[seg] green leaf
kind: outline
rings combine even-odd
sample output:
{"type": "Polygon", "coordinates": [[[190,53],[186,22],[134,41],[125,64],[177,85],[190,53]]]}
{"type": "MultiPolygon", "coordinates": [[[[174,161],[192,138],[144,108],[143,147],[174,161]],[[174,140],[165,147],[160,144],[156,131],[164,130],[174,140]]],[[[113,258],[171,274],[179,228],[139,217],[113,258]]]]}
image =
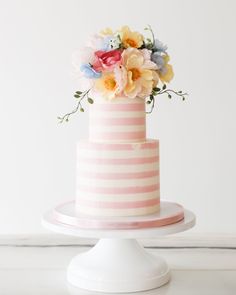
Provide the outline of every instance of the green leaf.
{"type": "Polygon", "coordinates": [[[88,99],[87,99],[90,104],[93,104],[94,102],[92,98],[88,97],[88,99]]]}
{"type": "Polygon", "coordinates": [[[173,97],[169,94],[168,93],[168,98],[171,99],[173,97]]]}
{"type": "Polygon", "coordinates": [[[73,96],[76,98],[80,98],[80,95],[76,94],[73,96]]]}
{"type": "Polygon", "coordinates": [[[74,92],[79,95],[80,95],[84,92],[79,91],[74,92]]]}
{"type": "Polygon", "coordinates": [[[145,103],[150,104],[151,104],[151,101],[149,100],[145,103]]]}
{"type": "Polygon", "coordinates": [[[159,92],[161,89],[157,87],[153,88],[154,91],[159,92]]]}
{"type": "Polygon", "coordinates": [[[154,99],[154,95],[151,94],[150,96],[150,100],[153,100],[154,99]]]}
{"type": "Polygon", "coordinates": [[[152,42],[150,38],[147,38],[146,40],[151,43],[152,42]]]}
{"type": "Polygon", "coordinates": [[[80,112],[84,112],[84,109],[82,108],[80,108],[80,112]]]}
{"type": "Polygon", "coordinates": [[[166,88],[166,84],[164,84],[162,88],[164,91],[166,88]]]}
{"type": "Polygon", "coordinates": [[[146,43],[146,48],[151,50],[153,46],[153,44],[151,43],[147,44],[146,43]]]}

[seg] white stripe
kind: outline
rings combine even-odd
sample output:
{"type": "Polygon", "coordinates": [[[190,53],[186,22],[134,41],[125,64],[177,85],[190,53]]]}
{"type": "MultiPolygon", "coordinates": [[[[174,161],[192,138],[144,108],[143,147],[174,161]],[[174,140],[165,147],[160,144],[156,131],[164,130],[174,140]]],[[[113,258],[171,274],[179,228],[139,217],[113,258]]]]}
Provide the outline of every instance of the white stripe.
{"type": "Polygon", "coordinates": [[[138,179],[121,179],[113,180],[115,179],[109,180],[100,179],[88,178],[83,178],[79,175],[78,174],[77,181],[77,185],[84,185],[92,187],[99,187],[114,188],[118,188],[123,187],[121,188],[129,187],[133,187],[138,186],[143,187],[151,185],[159,184],[159,178],[158,176],[147,178],[136,180],[138,179]]]}
{"type": "Polygon", "coordinates": [[[112,112],[105,111],[91,110],[89,116],[89,118],[97,119],[102,118],[139,118],[145,118],[146,114],[144,111],[129,111],[125,112],[117,111],[110,111],[112,112]]]}
{"type": "Polygon", "coordinates": [[[83,171],[89,172],[89,171],[104,173],[127,173],[144,172],[149,171],[158,170],[159,167],[158,162],[145,164],[131,165],[96,165],[92,163],[84,163],[78,162],[77,169],[83,171]]]}
{"type": "Polygon", "coordinates": [[[122,125],[124,126],[118,125],[99,125],[93,124],[89,126],[89,129],[90,135],[96,135],[96,133],[109,132],[107,133],[120,132],[124,133],[131,132],[136,132],[145,131],[146,129],[145,125],[122,125]]]}
{"type": "Polygon", "coordinates": [[[150,192],[138,194],[122,194],[114,197],[114,194],[104,194],[92,193],[81,191],[77,189],[76,194],[76,199],[82,199],[96,201],[108,201],[112,202],[113,201],[118,201],[122,202],[127,201],[142,201],[151,199],[155,198],[160,199],[160,190],[158,190],[150,192]]]}
{"type": "Polygon", "coordinates": [[[97,159],[120,159],[141,158],[147,158],[154,157],[158,156],[158,150],[156,149],[136,149],[124,151],[120,150],[102,150],[96,151],[98,150],[91,150],[82,148],[81,149],[79,145],[77,149],[78,162],[79,164],[79,158],[83,158],[90,159],[92,158],[97,159]]]}

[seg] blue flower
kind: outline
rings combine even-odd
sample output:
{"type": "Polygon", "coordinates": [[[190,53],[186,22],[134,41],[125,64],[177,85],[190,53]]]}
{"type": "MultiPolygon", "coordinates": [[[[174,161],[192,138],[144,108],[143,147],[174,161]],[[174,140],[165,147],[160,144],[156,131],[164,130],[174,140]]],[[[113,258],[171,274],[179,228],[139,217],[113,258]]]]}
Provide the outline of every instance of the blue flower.
{"type": "Polygon", "coordinates": [[[164,67],[165,63],[163,56],[159,53],[161,52],[154,52],[153,54],[152,52],[151,59],[157,66],[158,70],[160,70],[164,67]]]}
{"type": "Polygon", "coordinates": [[[102,72],[96,72],[92,67],[90,64],[82,64],[80,68],[80,69],[86,78],[93,79],[100,78],[102,74],[100,73],[102,72]]]}
{"type": "Polygon", "coordinates": [[[166,46],[168,45],[165,45],[160,41],[157,39],[155,39],[154,44],[154,51],[166,53],[168,47],[166,46]]]}

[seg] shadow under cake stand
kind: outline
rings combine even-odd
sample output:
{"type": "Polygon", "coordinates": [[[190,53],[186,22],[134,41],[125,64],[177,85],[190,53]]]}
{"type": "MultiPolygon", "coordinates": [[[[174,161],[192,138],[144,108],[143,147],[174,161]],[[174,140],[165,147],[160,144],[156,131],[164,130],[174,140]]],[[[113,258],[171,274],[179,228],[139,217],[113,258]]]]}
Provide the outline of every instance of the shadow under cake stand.
{"type": "Polygon", "coordinates": [[[69,235],[87,238],[96,238],[100,239],[94,247],[88,251],[78,255],[73,258],[68,267],[67,276],[68,282],[77,287],[94,291],[119,293],[143,291],[153,289],[161,286],[167,283],[170,278],[170,270],[164,259],[158,256],[155,256],[145,250],[141,244],[135,239],[155,238],[184,231],[191,228],[195,225],[195,215],[190,211],[175,203],[163,201],[161,201],[159,213],[147,216],[130,217],[114,218],[116,217],[98,218],[75,215],[75,202],[69,202],[61,205],[47,212],[43,217],[42,222],[45,227],[53,231],[64,234],[69,235]]]}

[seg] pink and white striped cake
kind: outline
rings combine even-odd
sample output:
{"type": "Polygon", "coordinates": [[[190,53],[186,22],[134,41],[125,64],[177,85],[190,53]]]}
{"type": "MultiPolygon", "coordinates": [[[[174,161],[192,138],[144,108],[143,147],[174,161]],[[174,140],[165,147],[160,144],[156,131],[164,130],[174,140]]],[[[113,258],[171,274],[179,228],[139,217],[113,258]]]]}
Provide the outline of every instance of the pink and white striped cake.
{"type": "Polygon", "coordinates": [[[160,196],[159,167],[159,144],[158,140],[146,140],[145,100],[137,98],[133,99],[125,98],[120,98],[111,101],[99,100],[90,107],[89,134],[89,141],[79,141],[77,148],[77,164],[76,211],[81,214],[96,216],[132,216],[152,214],[159,210],[160,196]]]}

